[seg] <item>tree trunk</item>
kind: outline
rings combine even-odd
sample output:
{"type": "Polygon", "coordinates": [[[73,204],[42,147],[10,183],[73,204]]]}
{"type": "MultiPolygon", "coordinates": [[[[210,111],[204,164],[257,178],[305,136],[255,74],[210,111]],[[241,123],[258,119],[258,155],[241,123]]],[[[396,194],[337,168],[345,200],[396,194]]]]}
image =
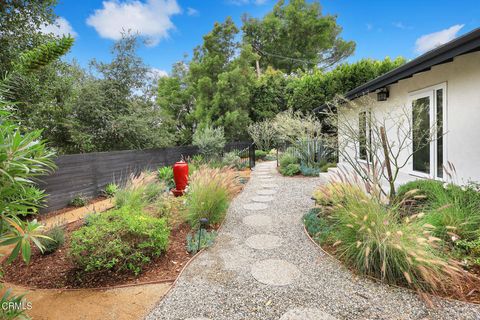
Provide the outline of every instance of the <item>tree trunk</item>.
{"type": "Polygon", "coordinates": [[[387,172],[388,180],[390,188],[390,192],[389,196],[390,200],[392,202],[396,192],[392,174],[391,165],[389,158],[389,154],[387,138],[385,129],[384,127],[380,127],[380,132],[385,159],[386,168],[387,172]]]}
{"type": "Polygon", "coordinates": [[[259,78],[261,75],[261,71],[260,67],[259,60],[256,60],[256,67],[257,77],[259,78]]]}

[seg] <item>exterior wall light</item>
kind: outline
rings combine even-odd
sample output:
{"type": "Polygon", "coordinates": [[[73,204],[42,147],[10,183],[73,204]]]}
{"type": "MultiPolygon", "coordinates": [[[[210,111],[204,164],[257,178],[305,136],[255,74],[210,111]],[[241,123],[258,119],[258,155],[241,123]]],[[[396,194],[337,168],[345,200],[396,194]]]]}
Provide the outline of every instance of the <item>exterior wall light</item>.
{"type": "Polygon", "coordinates": [[[381,88],[379,92],[377,92],[377,101],[387,101],[387,100],[389,97],[389,92],[387,88],[385,87],[386,88],[381,88]]]}

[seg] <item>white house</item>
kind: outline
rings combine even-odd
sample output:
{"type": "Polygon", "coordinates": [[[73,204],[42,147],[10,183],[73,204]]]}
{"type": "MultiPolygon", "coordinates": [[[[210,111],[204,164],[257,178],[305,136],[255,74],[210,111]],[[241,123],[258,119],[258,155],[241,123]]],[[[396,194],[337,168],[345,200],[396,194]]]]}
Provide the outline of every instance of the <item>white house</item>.
{"type": "MultiPolygon", "coordinates": [[[[400,144],[402,140],[400,136],[407,133],[399,130],[395,122],[408,120],[413,125],[418,124],[418,130],[428,132],[434,131],[422,147],[415,147],[414,139],[400,154],[399,161],[405,160],[406,165],[401,169],[397,184],[413,179],[426,178],[441,180],[446,180],[445,166],[451,162],[456,168],[456,179],[458,183],[466,183],[472,181],[480,182],[480,28],[426,53],[400,67],[393,70],[347,93],[345,97],[359,108],[339,107],[338,113],[340,122],[342,118],[355,124],[365,138],[360,142],[348,145],[348,133],[341,129],[343,123],[339,123],[338,141],[340,148],[347,148],[351,156],[366,160],[368,156],[361,146],[369,139],[368,130],[365,126],[365,117],[370,116],[380,119],[386,119],[386,128],[388,141],[400,144]]],[[[339,166],[348,166],[346,159],[340,155],[339,166]]]]}

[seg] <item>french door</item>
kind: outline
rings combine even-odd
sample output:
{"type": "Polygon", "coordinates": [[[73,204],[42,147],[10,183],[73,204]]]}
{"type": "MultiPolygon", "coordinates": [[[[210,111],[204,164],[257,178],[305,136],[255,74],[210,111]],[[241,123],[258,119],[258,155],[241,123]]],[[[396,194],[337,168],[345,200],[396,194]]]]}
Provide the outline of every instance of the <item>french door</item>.
{"type": "Polygon", "coordinates": [[[446,84],[436,85],[410,94],[409,104],[411,108],[412,122],[411,120],[412,148],[412,170],[414,174],[440,180],[444,179],[444,164],[446,164],[446,141],[445,137],[447,120],[446,103],[446,84]]]}

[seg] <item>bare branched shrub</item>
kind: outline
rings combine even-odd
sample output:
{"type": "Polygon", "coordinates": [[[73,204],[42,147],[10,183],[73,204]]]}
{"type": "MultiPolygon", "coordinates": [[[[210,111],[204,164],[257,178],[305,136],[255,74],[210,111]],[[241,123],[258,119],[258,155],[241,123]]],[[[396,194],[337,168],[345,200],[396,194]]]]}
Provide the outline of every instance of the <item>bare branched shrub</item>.
{"type": "Polygon", "coordinates": [[[376,101],[366,96],[352,101],[339,97],[332,103],[326,114],[331,125],[336,126],[338,133],[338,150],[340,161],[344,162],[365,181],[369,183],[377,196],[392,199],[395,195],[395,183],[402,169],[409,165],[415,152],[414,147],[419,150],[437,138],[437,123],[432,124],[426,132],[420,130],[422,123],[418,121],[414,123],[412,117],[412,110],[407,105],[398,103],[399,107],[385,109],[378,105],[376,101]],[[360,122],[359,113],[363,113],[363,123],[360,122]],[[382,181],[387,181],[387,188],[382,185],[382,181]]]}

